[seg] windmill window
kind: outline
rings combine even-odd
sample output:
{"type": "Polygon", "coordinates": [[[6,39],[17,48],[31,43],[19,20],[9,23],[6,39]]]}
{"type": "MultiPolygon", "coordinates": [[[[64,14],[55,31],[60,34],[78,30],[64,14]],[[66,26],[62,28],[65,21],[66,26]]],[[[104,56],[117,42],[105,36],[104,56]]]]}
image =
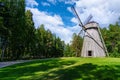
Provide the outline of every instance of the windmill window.
{"type": "Polygon", "coordinates": [[[88,56],[92,56],[92,51],[90,49],[88,52],[88,56]]]}

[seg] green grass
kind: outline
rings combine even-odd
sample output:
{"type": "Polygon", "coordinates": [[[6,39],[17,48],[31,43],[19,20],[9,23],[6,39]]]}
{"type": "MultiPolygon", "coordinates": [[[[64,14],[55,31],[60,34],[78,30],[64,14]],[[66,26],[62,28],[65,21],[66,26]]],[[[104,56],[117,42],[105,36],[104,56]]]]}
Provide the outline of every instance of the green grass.
{"type": "Polygon", "coordinates": [[[46,59],[38,60],[30,62],[22,63],[10,66],[3,68],[0,69],[0,80],[120,80],[120,58],[80,58],[70,57],[68,58],[62,58],[46,59]]]}

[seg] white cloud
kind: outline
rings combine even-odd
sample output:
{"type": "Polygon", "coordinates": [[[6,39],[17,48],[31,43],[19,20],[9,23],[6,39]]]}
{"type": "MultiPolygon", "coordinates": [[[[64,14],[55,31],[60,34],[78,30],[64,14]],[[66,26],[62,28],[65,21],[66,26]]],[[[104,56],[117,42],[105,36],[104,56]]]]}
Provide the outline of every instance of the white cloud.
{"type": "Polygon", "coordinates": [[[42,2],[40,3],[44,6],[50,6],[50,4],[46,2],[42,2]]]}
{"type": "MultiPolygon", "coordinates": [[[[82,21],[84,22],[87,17],[87,15],[88,17],[90,13],[91,14],[93,15],[93,19],[92,20],[96,21],[101,25],[107,25],[111,23],[115,23],[120,15],[120,11],[119,9],[120,5],[119,7],[120,1],[118,0],[69,0],[65,1],[64,0],[60,0],[60,1],[64,1],[67,5],[68,4],[73,4],[74,1],[76,4],[75,6],[82,21]]],[[[74,33],[78,33],[81,29],[77,24],[78,24],[78,20],[74,17],[71,19],[71,23],[72,22],[76,24],[76,26],[72,26],[64,27],[64,23],[61,17],[61,16],[54,14],[55,15],[50,15],[49,13],[41,11],[36,8],[32,8],[35,6],[38,6],[38,4],[35,0],[25,0],[29,3],[25,3],[29,6],[25,8],[30,10],[33,14],[33,19],[35,23],[36,28],[37,27],[41,25],[42,24],[44,24],[46,29],[50,29],[52,32],[53,33],[54,33],[67,43],[69,43],[70,42],[72,38],[72,34],[74,33]],[[33,1],[33,3],[31,2],[33,1]]],[[[55,4],[57,0],[49,0],[47,1],[53,4],[55,4]]],[[[68,7],[67,10],[69,10],[71,13],[70,7],[68,7]]]]}
{"type": "Polygon", "coordinates": [[[64,0],[65,4],[69,4],[73,5],[76,1],[79,1],[77,0],[64,0]]]}
{"type": "Polygon", "coordinates": [[[56,0],[46,0],[49,2],[53,4],[57,3],[56,2],[56,0]]]}
{"type": "MultiPolygon", "coordinates": [[[[63,40],[66,42],[64,43],[70,43],[70,42],[72,38],[73,33],[77,32],[78,34],[79,31],[78,26],[70,27],[64,27],[64,22],[62,20],[61,16],[54,14],[53,16],[46,12],[41,11],[36,8],[30,7],[32,6],[29,6],[27,8],[26,6],[26,10],[31,10],[31,11],[33,14],[33,20],[35,24],[35,27],[37,27],[41,25],[42,24],[46,25],[45,26],[45,29],[48,29],[52,31],[52,33],[54,33],[58,36],[63,40]]],[[[30,3],[32,4],[30,5],[34,6],[36,5],[37,2],[33,2],[36,3],[33,5],[33,3],[30,2],[29,2],[29,5],[31,4],[30,3]]],[[[56,1],[54,0],[48,0],[54,3],[56,1]]]]}
{"type": "Polygon", "coordinates": [[[35,22],[35,26],[38,27],[40,23],[41,24],[47,24],[59,26],[57,25],[63,25],[63,23],[61,17],[58,15],[50,16],[52,15],[50,15],[46,12],[39,11],[37,8],[32,8],[29,10],[31,10],[33,14],[33,18],[35,22]]]}
{"type": "Polygon", "coordinates": [[[26,6],[32,7],[40,5],[34,0],[26,0],[26,6]]]}
{"type": "Polygon", "coordinates": [[[33,14],[33,19],[35,23],[36,28],[37,27],[41,25],[42,24],[46,25],[45,26],[45,29],[49,29],[53,32],[51,33],[54,33],[58,36],[63,40],[66,42],[64,43],[69,43],[71,40],[72,34],[77,30],[79,30],[74,28],[76,27],[73,27],[69,28],[71,27],[66,27],[65,29],[64,24],[61,17],[58,15],[54,15],[52,16],[50,15],[46,12],[39,11],[37,8],[32,8],[26,7],[27,10],[31,10],[31,11],[33,14]]]}
{"type": "Polygon", "coordinates": [[[71,20],[71,22],[72,22],[76,24],[78,24],[78,22],[77,18],[73,17],[71,20]]]}
{"type": "Polygon", "coordinates": [[[67,7],[67,10],[70,12],[72,12],[71,7],[67,7]]]}
{"type": "Polygon", "coordinates": [[[92,14],[93,16],[93,20],[98,22],[99,24],[104,25],[102,24],[106,25],[104,24],[110,25],[108,24],[113,24],[117,21],[119,16],[120,16],[120,10],[119,9],[120,5],[118,4],[120,4],[120,0],[88,0],[90,1],[86,0],[78,0],[80,1],[76,1],[76,5],[75,5],[80,16],[83,21],[86,19],[89,14],[92,14]]]}

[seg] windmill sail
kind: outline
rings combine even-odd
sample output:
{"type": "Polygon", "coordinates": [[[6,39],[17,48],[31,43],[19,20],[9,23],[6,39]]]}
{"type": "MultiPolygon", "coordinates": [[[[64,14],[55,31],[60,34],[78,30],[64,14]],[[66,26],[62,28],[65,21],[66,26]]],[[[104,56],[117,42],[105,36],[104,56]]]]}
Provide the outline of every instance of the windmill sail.
{"type": "Polygon", "coordinates": [[[91,20],[93,16],[91,15],[89,15],[87,19],[84,21],[84,25],[85,25],[91,20]]]}
{"type": "Polygon", "coordinates": [[[76,16],[79,22],[79,25],[84,28],[84,26],[80,18],[77,13],[77,12],[74,7],[73,5],[72,9],[76,16]]]}

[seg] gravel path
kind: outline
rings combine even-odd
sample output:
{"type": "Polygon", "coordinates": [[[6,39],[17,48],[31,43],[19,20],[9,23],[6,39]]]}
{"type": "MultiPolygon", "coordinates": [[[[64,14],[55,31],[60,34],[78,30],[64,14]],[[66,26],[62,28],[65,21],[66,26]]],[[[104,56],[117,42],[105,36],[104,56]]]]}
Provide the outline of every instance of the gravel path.
{"type": "Polygon", "coordinates": [[[27,62],[32,61],[30,60],[21,60],[17,61],[12,61],[4,62],[0,62],[0,68],[1,68],[15,64],[27,62]]]}

